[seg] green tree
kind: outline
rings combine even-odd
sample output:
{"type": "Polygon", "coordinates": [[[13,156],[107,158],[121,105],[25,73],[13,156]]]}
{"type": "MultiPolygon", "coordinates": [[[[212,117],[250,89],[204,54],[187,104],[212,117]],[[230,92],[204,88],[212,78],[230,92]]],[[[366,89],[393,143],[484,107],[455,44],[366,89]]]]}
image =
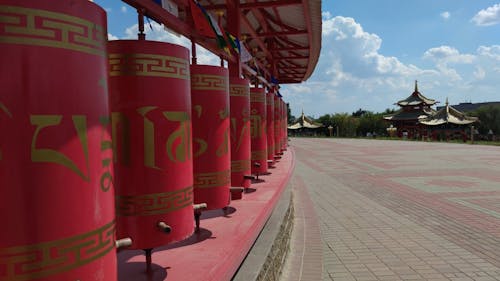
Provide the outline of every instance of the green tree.
{"type": "Polygon", "coordinates": [[[489,130],[492,130],[493,134],[498,135],[500,134],[500,106],[496,105],[497,106],[493,106],[485,106],[481,107],[475,111],[470,114],[471,116],[475,116],[479,118],[479,122],[474,124],[474,125],[478,130],[480,134],[484,135],[488,134],[489,130]]]}
{"type": "Polygon", "coordinates": [[[357,132],[357,129],[359,125],[359,123],[358,119],[347,113],[338,113],[333,115],[332,119],[333,123],[333,127],[337,130],[338,127],[338,132],[340,137],[355,137],[357,132]]]}
{"type": "Polygon", "coordinates": [[[287,109],[287,119],[288,119],[287,121],[290,126],[291,123],[292,125],[296,118],[292,115],[291,112],[290,104],[288,103],[286,103],[287,109]]]}

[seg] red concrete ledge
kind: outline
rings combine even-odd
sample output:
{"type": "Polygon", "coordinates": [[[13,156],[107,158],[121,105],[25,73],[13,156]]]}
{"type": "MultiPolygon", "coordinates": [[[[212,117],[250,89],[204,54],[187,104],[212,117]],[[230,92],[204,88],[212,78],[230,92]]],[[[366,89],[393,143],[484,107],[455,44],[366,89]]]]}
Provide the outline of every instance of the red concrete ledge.
{"type": "Polygon", "coordinates": [[[275,168],[269,169],[271,174],[259,177],[260,182],[252,184],[251,188],[254,192],[244,194],[243,199],[233,201],[225,214],[222,210],[207,211],[202,214],[199,233],[196,233],[186,240],[160,248],[154,249],[152,257],[152,267],[150,273],[146,271],[145,257],[143,251],[135,250],[124,250],[118,254],[119,281],[139,281],[144,280],[151,281],[166,280],[173,281],[200,280],[215,281],[230,280],[236,272],[269,218],[292,174],[295,158],[292,150],[288,150],[276,164],[275,168]]]}

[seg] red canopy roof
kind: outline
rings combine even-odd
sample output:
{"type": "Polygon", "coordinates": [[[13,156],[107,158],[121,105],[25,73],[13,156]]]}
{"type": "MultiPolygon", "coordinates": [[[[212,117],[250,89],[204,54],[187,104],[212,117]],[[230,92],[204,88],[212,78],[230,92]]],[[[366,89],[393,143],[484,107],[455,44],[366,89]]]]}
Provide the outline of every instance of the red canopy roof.
{"type": "MultiPolygon", "coordinates": [[[[239,38],[246,46],[250,53],[256,60],[258,69],[262,71],[261,75],[269,82],[273,76],[280,83],[299,83],[308,79],[312,73],[317,63],[321,47],[321,0],[242,0],[238,1],[226,0],[199,0],[198,2],[219,21],[222,28],[239,38]]],[[[145,15],[163,24],[172,30],[187,37],[216,54],[225,58],[231,63],[238,63],[237,56],[230,56],[217,47],[214,39],[201,36],[196,30],[189,11],[189,0],[170,0],[178,5],[179,14],[178,18],[162,8],[152,0],[122,0],[139,10],[145,15]]]]}

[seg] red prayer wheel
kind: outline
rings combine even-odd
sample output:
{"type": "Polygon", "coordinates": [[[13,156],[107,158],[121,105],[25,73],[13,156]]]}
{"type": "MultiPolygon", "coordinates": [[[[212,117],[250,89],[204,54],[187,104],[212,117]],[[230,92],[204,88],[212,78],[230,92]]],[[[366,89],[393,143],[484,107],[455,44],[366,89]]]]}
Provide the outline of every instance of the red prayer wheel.
{"type": "Polygon", "coordinates": [[[280,108],[281,103],[281,99],[276,95],[274,97],[274,137],[275,135],[274,152],[278,155],[281,151],[282,134],[281,121],[282,123],[281,116],[282,118],[281,111],[281,106],[280,108]]]}
{"type": "MultiPolygon", "coordinates": [[[[235,77],[231,77],[230,80],[229,90],[230,96],[230,120],[231,154],[231,186],[247,188],[250,187],[251,183],[250,179],[244,177],[251,174],[251,151],[250,128],[250,103],[249,82],[248,80],[235,77]]],[[[241,193],[234,193],[232,197],[233,199],[237,199],[241,198],[241,193]]]]}
{"type": "Polygon", "coordinates": [[[118,238],[130,237],[133,242],[132,249],[149,249],[184,239],[193,234],[193,191],[191,137],[191,117],[189,53],[186,48],[168,43],[140,40],[119,40],[108,42],[109,61],[110,99],[112,115],[112,128],[115,168],[117,231],[118,238]],[[171,228],[170,233],[168,228],[160,225],[162,222],[171,228]]]}
{"type": "Polygon", "coordinates": [[[0,233],[0,280],[95,280],[96,272],[104,280],[116,280],[115,228],[112,155],[107,93],[106,12],[98,6],[86,0],[62,1],[3,0],[0,6],[0,106],[0,180],[1,194],[0,198],[2,229],[0,233]]]}
{"type": "Polygon", "coordinates": [[[193,124],[193,142],[194,200],[196,204],[207,203],[207,209],[217,209],[228,206],[230,199],[231,167],[230,142],[229,97],[228,70],[222,67],[204,65],[191,65],[191,93],[193,124]]]}
{"type": "Polygon", "coordinates": [[[275,134],[274,129],[275,131],[274,108],[275,110],[274,103],[274,95],[275,97],[274,91],[269,91],[266,95],[267,118],[267,159],[273,161],[274,163],[275,149],[275,134]]]}
{"type": "Polygon", "coordinates": [[[282,129],[283,133],[282,144],[282,150],[286,150],[287,149],[288,141],[288,136],[287,131],[288,131],[287,127],[288,123],[288,108],[287,104],[283,101],[283,107],[282,124],[283,122],[282,129]]]}
{"type": "Polygon", "coordinates": [[[250,123],[251,139],[251,151],[252,173],[257,174],[267,173],[267,135],[266,131],[267,121],[266,115],[267,113],[265,88],[251,88],[250,93],[250,106],[251,110],[250,115],[251,125],[250,123]]]}

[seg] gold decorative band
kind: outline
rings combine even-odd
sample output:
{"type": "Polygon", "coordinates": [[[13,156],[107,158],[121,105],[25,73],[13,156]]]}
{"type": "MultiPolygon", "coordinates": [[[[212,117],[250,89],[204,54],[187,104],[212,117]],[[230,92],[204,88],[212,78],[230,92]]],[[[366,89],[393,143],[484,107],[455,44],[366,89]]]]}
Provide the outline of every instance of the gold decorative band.
{"type": "Polygon", "coordinates": [[[207,173],[195,173],[194,176],[194,188],[206,188],[222,186],[228,184],[230,184],[230,170],[225,170],[223,171],[207,173]]]}
{"type": "Polygon", "coordinates": [[[195,74],[191,74],[191,86],[192,90],[205,90],[224,91],[228,91],[228,81],[227,77],[218,75],[195,74]]]}
{"type": "Polygon", "coordinates": [[[68,271],[80,267],[93,261],[105,255],[115,248],[115,220],[99,228],[89,232],[57,240],[36,244],[6,248],[0,248],[0,280],[20,281],[36,279],[68,271]]]}
{"type": "Polygon", "coordinates": [[[252,151],[251,154],[251,160],[267,160],[267,150],[261,150],[257,151],[252,151]]]}
{"type": "Polygon", "coordinates": [[[250,102],[258,102],[265,103],[266,101],[266,96],[264,94],[260,93],[251,93],[250,96],[250,102]]]}
{"type": "Polygon", "coordinates": [[[188,187],[181,189],[168,192],[151,194],[147,194],[135,196],[115,196],[116,210],[116,216],[145,216],[161,214],[165,214],[193,205],[193,186],[188,186],[188,187]]]}
{"type": "Polygon", "coordinates": [[[133,54],[109,54],[108,59],[109,64],[110,76],[138,76],[161,77],[184,79],[189,79],[189,64],[188,60],[180,58],[169,56],[153,54],[131,53],[133,54]]]}
{"type": "Polygon", "coordinates": [[[248,159],[244,159],[246,160],[237,160],[231,161],[231,172],[243,172],[248,171],[251,169],[250,164],[251,161],[248,159]]]}
{"type": "Polygon", "coordinates": [[[0,5],[0,43],[17,44],[50,47],[59,48],[96,55],[104,56],[106,52],[106,37],[104,27],[90,21],[77,17],[51,11],[13,6],[0,5]]]}
{"type": "Polygon", "coordinates": [[[230,96],[234,96],[247,97],[249,96],[249,87],[247,86],[240,85],[234,84],[230,84],[229,88],[230,92],[230,96]]]}

